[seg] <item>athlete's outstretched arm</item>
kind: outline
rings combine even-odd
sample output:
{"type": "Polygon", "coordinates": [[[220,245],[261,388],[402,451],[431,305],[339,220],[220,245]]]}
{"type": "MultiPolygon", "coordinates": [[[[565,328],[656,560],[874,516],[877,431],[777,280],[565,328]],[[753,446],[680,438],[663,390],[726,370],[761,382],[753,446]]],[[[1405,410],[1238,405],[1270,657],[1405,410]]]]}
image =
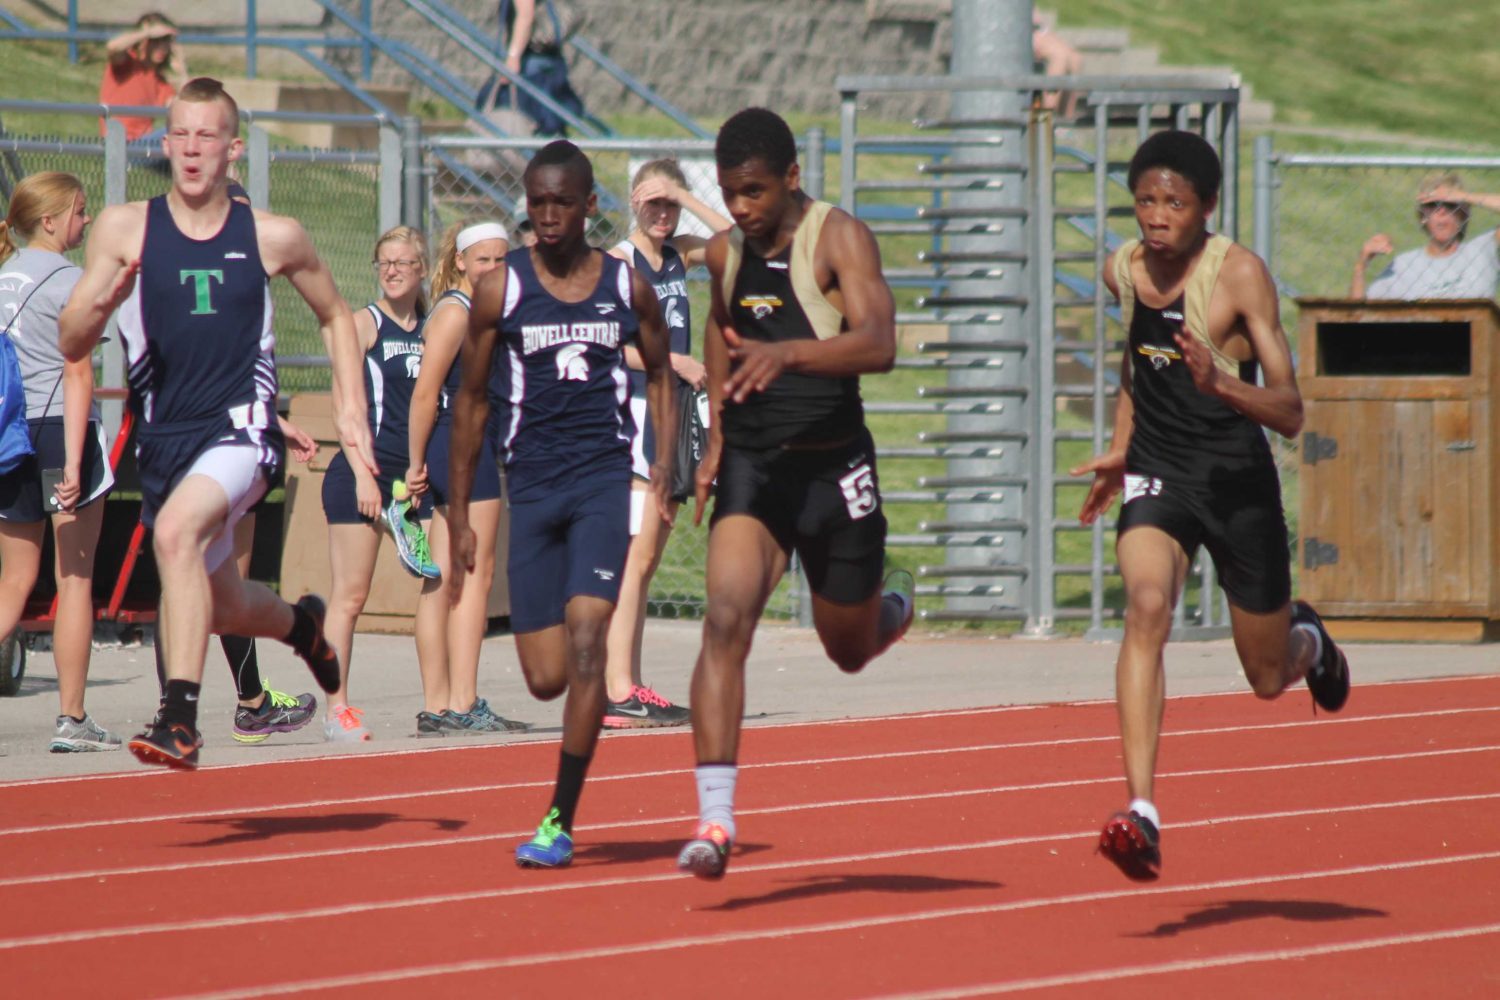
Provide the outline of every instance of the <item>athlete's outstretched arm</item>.
{"type": "Polygon", "coordinates": [[[422,362],[412,393],[408,423],[409,466],[404,481],[415,496],[428,488],[426,454],[437,419],[442,386],[461,349],[467,333],[467,315],[453,298],[441,300],[421,328],[424,344],[422,362]]]}
{"type": "Polygon", "coordinates": [[[1289,438],[1301,431],[1304,413],[1287,340],[1279,319],[1279,302],[1272,277],[1263,262],[1250,251],[1233,246],[1222,265],[1218,285],[1230,293],[1238,317],[1242,319],[1263,376],[1264,386],[1256,385],[1217,370],[1207,346],[1184,331],[1175,337],[1198,389],[1221,400],[1250,419],[1289,438]]]}
{"type": "Polygon", "coordinates": [[[255,217],[258,242],[267,273],[285,275],[316,316],[323,341],[332,362],[335,420],[344,451],[373,475],[378,471],[369,424],[362,372],[363,361],[353,315],[302,225],[294,219],[256,210],[255,217]]]}
{"type": "Polygon", "coordinates": [[[108,207],[101,212],[90,230],[86,245],[84,270],[59,317],[59,348],[68,361],[76,362],[90,357],[110,317],[128,297],[134,288],[144,230],[144,208],[138,203],[108,207]]]}
{"type": "Polygon", "coordinates": [[[462,590],[464,573],[474,568],[476,556],[476,539],[468,521],[468,507],[489,409],[487,386],[502,314],[507,268],[503,265],[483,276],[474,289],[467,331],[461,352],[461,379],[457,397],[453,402],[453,420],[450,449],[450,490],[448,516],[453,577],[449,582],[452,599],[456,603],[462,590]]]}
{"type": "Polygon", "coordinates": [[[668,523],[672,523],[671,504],[671,489],[679,425],[676,410],[675,380],[671,363],[668,333],[663,322],[659,302],[651,285],[640,273],[631,269],[632,300],[639,323],[639,353],[647,376],[647,399],[649,414],[654,426],[656,445],[651,471],[651,483],[656,496],[660,516],[668,523]]]}
{"type": "Polygon", "coordinates": [[[728,242],[727,237],[720,235],[711,239],[706,251],[706,261],[710,277],[710,307],[703,340],[704,360],[710,406],[710,419],[706,447],[695,476],[695,495],[694,526],[700,524],[718,472],[723,447],[722,414],[730,367],[728,351],[723,332],[729,325],[729,315],[722,294],[722,280],[726,264],[728,242]]]}

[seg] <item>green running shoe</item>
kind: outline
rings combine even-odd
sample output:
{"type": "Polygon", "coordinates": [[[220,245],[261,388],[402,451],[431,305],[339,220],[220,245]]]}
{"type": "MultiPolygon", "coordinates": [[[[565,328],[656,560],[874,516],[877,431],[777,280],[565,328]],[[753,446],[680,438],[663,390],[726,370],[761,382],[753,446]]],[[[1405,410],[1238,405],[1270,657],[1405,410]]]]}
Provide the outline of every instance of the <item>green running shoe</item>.
{"type": "Polygon", "coordinates": [[[440,579],[441,573],[431,556],[427,537],[416,515],[404,481],[395,479],[392,488],[393,501],[385,508],[384,518],[393,535],[401,565],[414,576],[433,580],[440,579]]]}
{"type": "Polygon", "coordinates": [[[516,847],[516,863],[524,868],[559,868],[569,865],[573,857],[573,843],[568,833],[562,829],[559,819],[559,810],[552,808],[539,826],[532,840],[516,847]]]}

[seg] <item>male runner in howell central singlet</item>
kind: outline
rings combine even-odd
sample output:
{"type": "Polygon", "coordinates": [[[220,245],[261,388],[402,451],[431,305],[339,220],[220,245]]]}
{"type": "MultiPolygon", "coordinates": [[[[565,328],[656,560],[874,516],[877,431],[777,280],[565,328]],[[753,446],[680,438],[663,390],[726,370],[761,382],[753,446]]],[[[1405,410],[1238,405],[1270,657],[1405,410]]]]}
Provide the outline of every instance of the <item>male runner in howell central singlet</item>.
{"type": "Polygon", "coordinates": [[[170,105],[164,145],[172,168],[172,190],[156,199],[110,207],[102,213],[87,243],[84,273],[60,319],[60,348],[71,361],[89,357],[111,313],[117,309],[129,364],[130,406],[136,418],[143,521],[154,528],[154,551],[163,587],[157,641],[165,641],[166,689],[156,719],[128,745],[143,762],[195,768],[202,740],[196,728],[198,696],[209,632],[281,639],[305,660],[324,691],[338,690],[338,662],[322,635],[323,602],[310,596],[290,605],[262,584],[243,581],[231,556],[236,522],[277,482],[285,450],[276,418],[277,383],[268,281],[277,274],[286,276],[314,311],[333,358],[339,433],[350,458],[374,467],[352,317],[300,223],[231,201],[227,192],[227,168],[241,153],[238,106],[218,81],[202,77],[186,84],[170,105]]]}
{"type": "Polygon", "coordinates": [[[502,267],[484,276],[475,288],[452,431],[450,519],[454,567],[474,567],[475,537],[468,524],[468,504],[488,409],[486,385],[497,350],[510,522],[508,570],[517,653],[531,693],[546,701],[567,691],[557,783],[551,805],[532,840],[516,848],[521,867],[560,867],[571,863],[573,816],[605,712],[605,640],[629,546],[631,458],[625,342],[634,339],[647,370],[649,407],[659,444],[652,474],[657,507],[646,516],[669,517],[671,472],[677,426],[667,338],[653,288],[621,261],[587,245],[585,228],[596,201],[591,163],[574,144],[557,140],[536,153],[524,173],[528,212],[539,242],[510,252],[502,267]]]}

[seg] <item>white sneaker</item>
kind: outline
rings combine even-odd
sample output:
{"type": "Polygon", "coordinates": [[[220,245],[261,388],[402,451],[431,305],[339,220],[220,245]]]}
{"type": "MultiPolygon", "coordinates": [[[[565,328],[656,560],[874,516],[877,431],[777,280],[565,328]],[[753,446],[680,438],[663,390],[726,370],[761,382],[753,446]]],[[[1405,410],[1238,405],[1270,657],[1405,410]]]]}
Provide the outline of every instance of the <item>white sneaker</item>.
{"type": "Polygon", "coordinates": [[[122,744],[121,738],[102,728],[86,713],[81,721],[76,721],[66,715],[59,715],[56,720],[56,732],[49,746],[50,751],[55,753],[103,751],[119,750],[122,744]]]}
{"type": "Polygon", "coordinates": [[[363,711],[344,704],[331,706],[332,717],[325,718],[323,725],[325,740],[329,742],[362,742],[372,740],[372,735],[362,722],[363,711]]]}

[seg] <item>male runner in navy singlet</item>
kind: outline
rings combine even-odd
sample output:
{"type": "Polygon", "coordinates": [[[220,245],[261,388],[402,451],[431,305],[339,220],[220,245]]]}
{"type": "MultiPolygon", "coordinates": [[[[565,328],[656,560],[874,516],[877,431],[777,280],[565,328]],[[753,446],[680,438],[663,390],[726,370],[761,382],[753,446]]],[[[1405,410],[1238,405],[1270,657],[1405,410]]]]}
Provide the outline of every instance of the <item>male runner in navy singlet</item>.
{"type": "MultiPolygon", "coordinates": [[[[571,863],[574,812],[605,712],[606,637],[630,543],[631,437],[625,343],[634,338],[646,368],[649,411],[659,443],[651,474],[658,516],[670,520],[670,482],[677,424],[668,343],[654,289],[625,263],[587,245],[584,227],[596,204],[591,163],[575,145],[561,140],[546,145],[529,163],[524,176],[528,213],[538,243],[509,252],[502,267],[485,275],[475,288],[453,419],[449,511],[453,567],[474,568],[475,536],[468,522],[468,506],[488,412],[487,387],[494,362],[502,408],[501,433],[510,515],[508,570],[516,647],[530,692],[545,701],[567,692],[558,776],[551,806],[532,840],[517,847],[516,860],[522,867],[553,868],[571,863]]],[[[464,573],[449,582],[457,598],[464,573]]]]}
{"type": "Polygon", "coordinates": [[[693,677],[690,700],[696,752],[700,815],[695,834],[678,855],[678,867],[707,879],[723,876],[735,834],[733,808],[746,662],[756,624],[795,550],[800,557],[811,587],[814,624],[828,656],[845,672],[857,672],[904,634],[914,614],[911,574],[898,570],[882,588],[886,531],[871,437],[864,423],[858,376],[891,370],[895,356],[894,301],[882,273],[878,246],[868,227],[842,211],[801,192],[794,137],[783,119],[766,109],[749,108],[728,119],[717,136],[715,155],[724,202],[736,226],[711,238],[706,251],[711,280],[711,311],[703,344],[713,416],[708,447],[695,478],[698,519],[712,490],[716,496],[707,556],[707,605],[702,648],[693,677]]]}
{"type": "Polygon", "coordinates": [[[83,275],[60,318],[60,348],[71,361],[89,357],[110,315],[117,310],[129,364],[130,406],[136,418],[143,521],[154,528],[153,547],[163,587],[157,641],[165,642],[166,688],[157,717],[128,746],[143,762],[195,768],[202,740],[196,728],[197,703],[209,632],[280,639],[304,659],[325,692],[339,689],[338,659],[322,637],[323,601],[309,595],[290,605],[264,585],[242,580],[232,556],[235,523],[279,480],[285,445],[276,421],[277,383],[268,281],[277,274],[287,277],[315,313],[334,364],[337,424],[346,455],[374,470],[353,319],[300,223],[231,201],[227,192],[227,168],[242,153],[237,105],[218,81],[202,77],[187,83],[170,104],[164,146],[172,167],[172,186],[167,196],[106,208],[89,238],[83,275]]]}
{"type": "Polygon", "coordinates": [[[1348,664],[1309,604],[1291,600],[1288,538],[1281,503],[1279,479],[1264,428],[1294,437],[1303,425],[1303,410],[1271,275],[1262,261],[1247,249],[1205,229],[1217,202],[1222,170],[1215,150],[1196,133],[1166,130],[1147,139],[1134,155],[1127,174],[1141,236],[1114,251],[1101,277],[1120,302],[1127,339],[1111,449],[1071,471],[1095,476],[1080,513],[1083,523],[1094,522],[1123,490],[1123,504],[1117,525],[1117,558],[1126,593],[1124,634],[1117,665],[1117,699],[1130,804],[1106,823],[1099,849],[1130,878],[1149,881],[1160,873],[1159,818],[1152,796],[1165,689],[1163,655],[1189,566],[1200,543],[1211,553],[1230,606],[1232,634],[1246,676],[1258,697],[1270,699],[1304,676],[1317,706],[1338,711],[1350,692],[1348,664]]]}

